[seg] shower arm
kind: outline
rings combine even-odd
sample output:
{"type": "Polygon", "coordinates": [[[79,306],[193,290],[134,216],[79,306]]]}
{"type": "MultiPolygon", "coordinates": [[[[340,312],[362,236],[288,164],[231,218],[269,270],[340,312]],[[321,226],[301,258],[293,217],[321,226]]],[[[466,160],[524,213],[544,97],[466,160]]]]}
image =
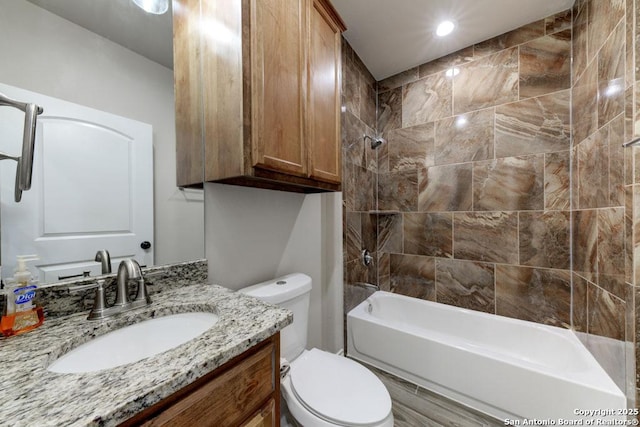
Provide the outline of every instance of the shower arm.
{"type": "Polygon", "coordinates": [[[37,116],[43,113],[43,108],[33,103],[25,103],[14,100],[0,93],[0,106],[9,106],[20,110],[25,113],[22,147],[22,155],[19,157],[0,152],[0,160],[10,159],[17,162],[14,198],[17,203],[21,200],[22,192],[30,189],[31,187],[36,127],[37,116]]]}
{"type": "Polygon", "coordinates": [[[371,145],[371,149],[375,149],[377,148],[385,142],[386,142],[384,138],[382,137],[372,137],[366,134],[363,135],[363,140],[366,144],[367,140],[369,140],[371,145]]]}

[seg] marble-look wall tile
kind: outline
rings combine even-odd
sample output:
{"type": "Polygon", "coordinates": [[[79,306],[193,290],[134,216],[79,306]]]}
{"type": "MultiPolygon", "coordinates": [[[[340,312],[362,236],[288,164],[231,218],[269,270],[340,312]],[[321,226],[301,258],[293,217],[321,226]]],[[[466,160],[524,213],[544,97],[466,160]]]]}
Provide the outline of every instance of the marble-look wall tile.
{"type": "Polygon", "coordinates": [[[404,170],[378,174],[378,209],[392,211],[416,211],[418,206],[418,170],[404,170]]]}
{"type": "Polygon", "coordinates": [[[356,212],[346,212],[345,244],[346,250],[347,262],[353,261],[359,259],[362,247],[361,222],[361,214],[356,212]]]}
{"type": "Polygon", "coordinates": [[[387,133],[387,142],[390,171],[405,170],[414,170],[431,166],[434,164],[434,123],[428,123],[420,125],[392,130],[387,133]]]}
{"type": "Polygon", "coordinates": [[[570,205],[570,151],[563,151],[561,152],[545,154],[545,169],[544,174],[545,180],[544,185],[545,205],[545,209],[552,210],[560,210],[569,209],[570,205]]]}
{"type": "Polygon", "coordinates": [[[435,123],[435,164],[449,164],[491,159],[494,157],[494,107],[440,120],[435,123]]]}
{"type": "Polygon", "coordinates": [[[471,61],[474,55],[474,46],[469,46],[458,51],[426,63],[419,66],[419,76],[420,78],[424,77],[459,66],[461,64],[471,61]]]}
{"type": "Polygon", "coordinates": [[[355,260],[347,263],[345,267],[344,275],[346,284],[361,283],[376,283],[376,269],[375,262],[368,266],[364,266],[360,260],[355,260]]]}
{"type": "Polygon", "coordinates": [[[579,153],[579,146],[572,144],[572,148],[570,151],[570,172],[571,180],[570,184],[571,188],[571,193],[570,197],[571,209],[577,209],[579,205],[579,165],[578,161],[579,153]]]}
{"type": "Polygon", "coordinates": [[[627,296],[626,291],[627,286],[624,279],[624,276],[619,274],[608,274],[598,273],[597,278],[596,284],[601,288],[615,296],[619,298],[624,300],[627,296]]]}
{"type": "Polygon", "coordinates": [[[355,165],[352,170],[353,178],[354,198],[352,211],[368,211],[374,208],[373,204],[374,200],[374,193],[375,177],[371,170],[355,165]]]}
{"type": "Polygon", "coordinates": [[[609,130],[607,143],[608,147],[609,169],[608,198],[608,206],[624,206],[624,188],[625,184],[624,169],[624,163],[625,149],[621,146],[624,142],[624,115],[620,114],[610,122],[608,126],[609,130]]]}
{"type": "Polygon", "coordinates": [[[604,44],[598,56],[598,127],[602,126],[624,111],[625,67],[625,61],[626,53],[624,48],[625,40],[625,27],[624,22],[620,22],[611,35],[604,44]]]}
{"type": "Polygon", "coordinates": [[[419,170],[419,184],[418,207],[418,211],[468,211],[472,210],[472,163],[466,163],[464,164],[459,164],[440,166],[436,166],[425,169],[419,170]]]}
{"type": "Polygon", "coordinates": [[[570,88],[571,72],[570,68],[571,62],[571,28],[554,34],[545,36],[521,45],[519,51],[520,70],[519,83],[519,93],[520,99],[542,95],[570,88]]]}
{"type": "Polygon", "coordinates": [[[630,213],[632,216],[632,227],[633,231],[632,246],[632,269],[633,278],[632,283],[636,286],[640,286],[640,232],[636,231],[640,229],[640,185],[635,184],[632,187],[633,196],[631,201],[632,205],[632,210],[630,213]]]}
{"type": "Polygon", "coordinates": [[[519,212],[519,236],[520,264],[528,266],[564,269],[570,269],[570,212],[550,211],[540,212],[519,212]]]}
{"type": "Polygon", "coordinates": [[[495,279],[494,264],[454,260],[436,259],[436,302],[489,313],[495,313],[495,300],[494,283],[495,279]]]}
{"type": "Polygon", "coordinates": [[[575,331],[582,332],[587,332],[588,328],[587,322],[588,317],[587,294],[589,284],[587,280],[578,274],[574,273],[572,274],[573,282],[573,314],[572,325],[575,331]]]}
{"type": "Polygon", "coordinates": [[[571,292],[570,272],[565,270],[553,270],[505,265],[496,265],[496,314],[549,325],[568,328],[571,324],[570,312],[571,292]]]}
{"type": "Polygon", "coordinates": [[[434,301],[435,299],[435,258],[414,255],[394,254],[390,254],[390,283],[392,292],[417,298],[434,301]]]}
{"type": "Polygon", "coordinates": [[[606,127],[595,133],[577,146],[577,161],[574,161],[574,165],[577,164],[578,184],[578,207],[582,209],[603,207],[608,205],[609,162],[608,139],[608,128],[606,127]]]}
{"type": "Polygon", "coordinates": [[[361,250],[366,249],[372,253],[375,253],[379,251],[378,242],[378,233],[379,233],[376,215],[365,212],[361,212],[361,246],[358,252],[358,260],[361,260],[361,250]]]}
{"type": "Polygon", "coordinates": [[[350,113],[358,117],[360,116],[360,97],[361,93],[360,88],[360,74],[352,59],[344,60],[342,64],[342,97],[343,101],[342,103],[350,113]]]}
{"type": "Polygon", "coordinates": [[[400,214],[377,214],[377,252],[381,251],[387,253],[403,253],[403,216],[400,214]]]}
{"type": "Polygon", "coordinates": [[[598,92],[596,63],[592,61],[575,83],[572,90],[572,105],[573,141],[575,145],[579,144],[594,132],[598,127],[597,102],[598,92]]]}
{"type": "Polygon", "coordinates": [[[606,291],[592,284],[588,287],[588,304],[589,310],[588,323],[589,333],[619,340],[624,340],[625,336],[625,302],[606,291]]]}
{"type": "Polygon", "coordinates": [[[360,118],[368,127],[372,128],[376,128],[376,113],[376,103],[377,93],[375,87],[369,84],[361,84],[360,109],[360,118]]]}
{"type": "Polygon", "coordinates": [[[378,284],[381,290],[390,291],[390,254],[385,252],[378,252],[378,268],[377,272],[378,278],[378,284]]]}
{"type": "Polygon", "coordinates": [[[403,225],[404,245],[404,254],[424,255],[442,257],[452,257],[453,229],[453,217],[451,213],[405,213],[403,225]]]}
{"type": "Polygon", "coordinates": [[[597,250],[598,254],[598,272],[602,274],[624,275],[624,207],[618,208],[598,209],[598,238],[597,242],[598,246],[597,250]]]}
{"type": "Polygon", "coordinates": [[[574,196],[578,201],[578,208],[592,208],[612,206],[622,206],[624,202],[624,161],[625,151],[622,147],[622,142],[624,138],[624,118],[621,114],[608,124],[597,131],[584,141],[577,145],[577,159],[574,159],[574,168],[577,168],[577,178],[578,194],[574,196]]]}
{"type": "Polygon", "coordinates": [[[434,74],[403,86],[402,99],[402,127],[408,127],[433,121],[452,115],[452,79],[443,72],[434,74]]]}
{"type": "Polygon", "coordinates": [[[365,154],[365,145],[363,141],[363,137],[366,127],[363,122],[358,119],[351,111],[347,110],[346,112],[341,113],[342,123],[341,129],[342,135],[342,156],[343,163],[351,163],[361,167],[366,165],[365,154]]]}
{"type": "Polygon", "coordinates": [[[488,211],[539,210],[544,210],[544,190],[543,186],[544,176],[544,155],[536,155],[534,156],[512,157],[481,162],[475,162],[473,168],[473,205],[475,211],[488,211]]]}
{"type": "Polygon", "coordinates": [[[354,168],[357,167],[353,164],[348,162],[342,162],[342,197],[343,211],[353,211],[355,205],[356,193],[354,168]]]}
{"type": "Polygon", "coordinates": [[[419,70],[418,66],[391,76],[384,79],[378,82],[378,92],[383,92],[403,86],[407,84],[415,81],[419,79],[419,70]]]}
{"type": "Polygon", "coordinates": [[[518,264],[518,249],[517,212],[480,212],[478,213],[454,213],[454,258],[478,261],[496,262],[514,264],[518,264]]]}
{"type": "Polygon", "coordinates": [[[570,146],[570,104],[571,98],[569,89],[551,94],[503,105],[496,107],[496,157],[504,157],[567,150],[570,146]]]}
{"type": "Polygon", "coordinates": [[[624,250],[625,262],[624,260],[625,268],[625,281],[634,284],[634,280],[633,273],[634,269],[633,260],[633,255],[634,251],[633,240],[634,233],[633,229],[634,207],[633,203],[634,193],[634,188],[631,186],[625,186],[624,222],[625,252],[624,250]]]}
{"type": "Polygon", "coordinates": [[[582,74],[588,64],[587,57],[588,53],[587,48],[588,30],[587,32],[588,18],[588,0],[576,0],[573,6],[572,17],[573,20],[572,49],[573,62],[572,67],[572,81],[575,82],[582,74]]]}
{"type": "Polygon", "coordinates": [[[625,88],[628,89],[635,83],[635,68],[634,53],[636,46],[634,38],[635,38],[634,25],[634,6],[635,0],[626,0],[625,27],[625,88]]]}
{"type": "Polygon", "coordinates": [[[454,77],[454,115],[518,100],[518,48],[512,48],[460,65],[460,73],[454,77]]]}
{"type": "MultiPolygon", "coordinates": [[[[344,312],[345,314],[367,299],[370,295],[370,291],[363,287],[359,286],[355,286],[351,284],[353,282],[345,281],[343,289],[344,312]]],[[[345,317],[346,320],[346,314],[345,317]]],[[[346,342],[346,336],[345,339],[346,342]]]]}
{"type": "MultiPolygon", "coordinates": [[[[374,168],[373,170],[378,173],[389,172],[389,143],[383,143],[375,149],[372,149],[370,144],[366,146],[365,151],[368,157],[369,161],[369,166],[374,168]]],[[[385,140],[388,140],[388,134],[390,131],[381,135],[385,140]]],[[[377,133],[371,129],[371,135],[375,135],[377,133]]]]}
{"type": "Polygon", "coordinates": [[[402,127],[402,88],[396,88],[396,89],[378,94],[378,118],[377,123],[379,132],[384,133],[388,131],[402,127]]]}
{"type": "MultiPolygon", "coordinates": [[[[630,141],[635,137],[634,126],[634,95],[635,85],[625,90],[625,102],[624,125],[624,142],[630,141]]],[[[624,182],[626,186],[636,182],[635,170],[637,155],[640,150],[636,147],[624,149],[623,151],[624,155],[624,182]]]]}
{"type": "Polygon", "coordinates": [[[476,58],[497,52],[527,42],[545,35],[546,21],[543,19],[526,25],[517,29],[476,44],[474,46],[474,55],[476,58]]]}
{"type": "Polygon", "coordinates": [[[573,218],[572,224],[573,228],[573,244],[572,248],[573,252],[573,271],[580,272],[593,273],[597,272],[597,259],[598,219],[597,210],[580,210],[572,212],[573,218]]]}
{"type": "Polygon", "coordinates": [[[587,29],[588,39],[587,41],[588,53],[587,62],[594,58],[616,26],[624,16],[625,12],[625,0],[615,0],[599,1],[598,0],[588,2],[587,14],[588,24],[587,29]]]}
{"type": "Polygon", "coordinates": [[[545,18],[545,34],[552,34],[564,30],[571,29],[572,21],[572,9],[568,9],[552,16],[545,18]]]}

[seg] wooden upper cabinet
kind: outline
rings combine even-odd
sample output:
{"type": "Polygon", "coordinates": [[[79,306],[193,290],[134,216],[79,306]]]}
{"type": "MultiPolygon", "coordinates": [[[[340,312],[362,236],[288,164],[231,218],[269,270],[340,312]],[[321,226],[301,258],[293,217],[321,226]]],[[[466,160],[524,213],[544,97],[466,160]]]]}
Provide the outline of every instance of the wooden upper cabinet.
{"type": "Polygon", "coordinates": [[[306,20],[305,0],[251,0],[250,16],[251,20],[252,137],[253,159],[253,166],[305,177],[307,176],[306,145],[304,127],[306,112],[305,97],[306,71],[306,52],[304,40],[306,20]]]}
{"type": "Polygon", "coordinates": [[[341,145],[340,138],[341,34],[343,28],[339,23],[339,18],[332,17],[332,10],[326,2],[318,0],[313,0],[310,18],[309,88],[309,120],[308,124],[309,164],[310,176],[316,179],[336,183],[341,183],[341,145]]]}
{"type": "Polygon", "coordinates": [[[303,192],[339,191],[341,183],[340,100],[341,52],[340,34],[346,27],[328,0],[174,0],[174,42],[178,186],[200,186],[207,181],[303,192]]]}

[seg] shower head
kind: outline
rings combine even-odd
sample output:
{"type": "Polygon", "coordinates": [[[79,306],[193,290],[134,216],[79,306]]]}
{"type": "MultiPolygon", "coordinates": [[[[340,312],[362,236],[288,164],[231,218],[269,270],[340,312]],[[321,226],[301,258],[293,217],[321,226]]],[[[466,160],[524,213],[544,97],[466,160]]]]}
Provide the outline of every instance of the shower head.
{"type": "Polygon", "coordinates": [[[369,138],[371,145],[371,149],[375,149],[382,145],[382,144],[387,141],[383,138],[381,137],[372,137],[368,135],[364,134],[364,139],[365,143],[369,138]]]}

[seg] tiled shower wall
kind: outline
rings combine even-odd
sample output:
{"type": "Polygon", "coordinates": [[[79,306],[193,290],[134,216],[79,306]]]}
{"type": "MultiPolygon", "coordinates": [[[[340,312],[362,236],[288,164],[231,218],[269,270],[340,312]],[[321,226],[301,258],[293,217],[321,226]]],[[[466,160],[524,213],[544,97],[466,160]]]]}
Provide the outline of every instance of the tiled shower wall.
{"type": "Polygon", "coordinates": [[[627,342],[629,351],[617,356],[619,364],[627,366],[627,396],[637,393],[637,380],[633,379],[634,365],[633,348],[635,329],[634,284],[639,283],[634,274],[634,253],[639,254],[633,235],[638,235],[637,208],[637,175],[634,157],[637,148],[622,149],[622,144],[634,137],[634,104],[636,53],[634,0],[577,0],[573,9],[572,119],[573,123],[572,174],[573,256],[573,326],[576,331],[589,333],[581,336],[586,345],[597,352],[598,337],[610,338],[610,342],[627,342]]]}
{"type": "MultiPolygon", "coordinates": [[[[633,136],[635,73],[635,14],[632,0],[578,0],[573,11],[562,12],[376,83],[346,42],[343,55],[343,128],[345,231],[345,310],[362,300],[353,282],[375,283],[385,290],[462,307],[562,327],[595,335],[633,343],[635,334],[634,282],[631,244],[639,245],[633,240],[632,225],[640,223],[634,203],[640,203],[640,172],[634,177],[635,162],[640,162],[640,148],[623,151],[620,144],[633,136]],[[362,143],[362,133],[374,134],[376,128],[388,141],[376,151],[362,143]],[[376,263],[367,269],[358,260],[363,247],[372,251],[376,263]],[[377,106],[370,93],[371,88],[377,88],[377,106]],[[377,121],[370,114],[377,110],[377,121]]],[[[633,396],[633,357],[627,357],[627,393],[633,396]]]]}

